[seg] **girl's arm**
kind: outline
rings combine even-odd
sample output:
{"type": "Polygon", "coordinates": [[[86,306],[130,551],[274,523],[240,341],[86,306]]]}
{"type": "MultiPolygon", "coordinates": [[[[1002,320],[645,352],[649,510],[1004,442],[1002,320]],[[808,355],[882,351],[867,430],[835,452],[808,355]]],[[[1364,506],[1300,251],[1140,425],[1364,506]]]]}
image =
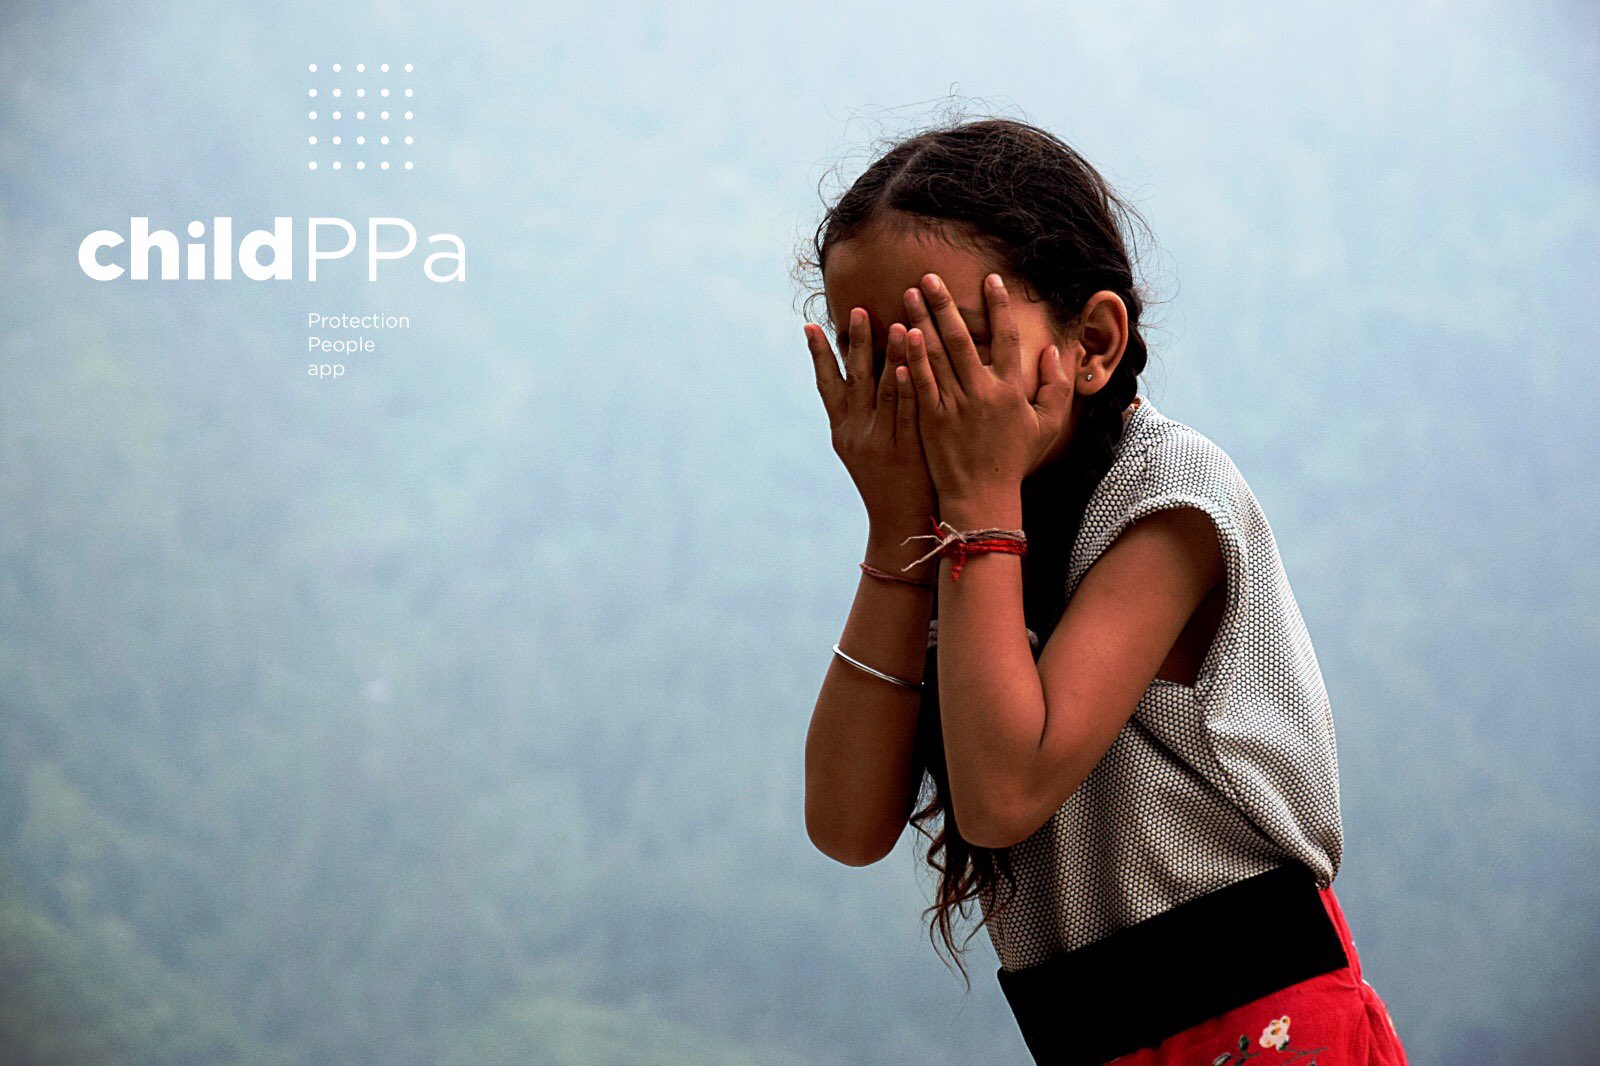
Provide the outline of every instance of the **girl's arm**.
{"type": "MultiPolygon", "coordinates": [[[[1132,524],[1098,557],[1075,589],[1035,667],[1027,640],[1022,604],[1020,556],[992,552],[966,561],[959,583],[941,563],[938,677],[946,765],[952,804],[961,837],[982,848],[1005,848],[1033,834],[1083,782],[1123,728],[1197,607],[1224,576],[1221,543],[1208,513],[1188,505],[1157,510],[1132,524]]],[[[906,296],[915,323],[908,332],[908,368],[916,390],[919,426],[943,521],[960,530],[1022,526],[1021,484],[1068,432],[1075,382],[1054,342],[1038,353],[1035,395],[1028,398],[1021,339],[1003,276],[988,274],[984,290],[991,344],[991,363],[984,364],[947,286],[932,272],[906,296]]],[[[1125,330],[1124,305],[1111,293],[1111,331],[1125,330]]]]}
{"type": "MultiPolygon", "coordinates": [[[[1027,638],[1022,606],[1020,557],[997,552],[968,558],[956,583],[941,564],[938,676],[944,744],[952,802],[962,838],[980,847],[1002,848],[1028,838],[1077,790],[1123,728],[1197,607],[1225,575],[1220,541],[1210,516],[1193,506],[1163,509],[1134,522],[1105,550],[1084,576],[1034,666],[1027,638]]],[[[942,505],[941,518],[959,529],[1021,527],[1020,493],[942,505]]]]}
{"type": "MultiPolygon", "coordinates": [[[[833,656],[812,715],[805,748],[805,817],[809,838],[822,852],[846,865],[863,866],[877,861],[893,850],[914,807],[921,771],[913,756],[921,698],[920,692],[877,678],[833,656]]],[[[934,590],[877,578],[863,572],[839,645],[845,653],[876,669],[913,683],[923,680],[934,590]]],[[[894,573],[924,553],[923,541],[901,542],[928,529],[907,520],[903,527],[873,524],[865,557],[867,564],[894,573]]],[[[904,574],[926,581],[937,576],[937,557],[904,574]]]]}

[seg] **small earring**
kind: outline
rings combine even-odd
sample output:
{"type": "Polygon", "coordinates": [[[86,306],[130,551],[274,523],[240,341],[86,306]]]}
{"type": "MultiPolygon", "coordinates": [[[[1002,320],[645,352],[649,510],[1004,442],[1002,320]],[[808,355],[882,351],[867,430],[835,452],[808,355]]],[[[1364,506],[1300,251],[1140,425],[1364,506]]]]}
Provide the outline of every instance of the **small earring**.
{"type": "Polygon", "coordinates": [[[1092,373],[1085,375],[1086,380],[1092,380],[1093,375],[1092,376],[1092,373]]]}

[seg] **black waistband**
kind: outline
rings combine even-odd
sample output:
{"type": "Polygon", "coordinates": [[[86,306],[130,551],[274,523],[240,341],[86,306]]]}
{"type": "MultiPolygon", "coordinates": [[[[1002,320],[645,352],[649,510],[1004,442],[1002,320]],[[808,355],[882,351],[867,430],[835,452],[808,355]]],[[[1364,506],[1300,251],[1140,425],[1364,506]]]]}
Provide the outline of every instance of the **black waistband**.
{"type": "Polygon", "coordinates": [[[998,970],[999,981],[1035,1061],[1056,1066],[1094,1065],[1141,1048],[1155,1046],[1167,1037],[1274,991],[1348,965],[1343,945],[1319,895],[1312,870],[1295,861],[1196,898],[1069,953],[1017,971],[998,970]]]}

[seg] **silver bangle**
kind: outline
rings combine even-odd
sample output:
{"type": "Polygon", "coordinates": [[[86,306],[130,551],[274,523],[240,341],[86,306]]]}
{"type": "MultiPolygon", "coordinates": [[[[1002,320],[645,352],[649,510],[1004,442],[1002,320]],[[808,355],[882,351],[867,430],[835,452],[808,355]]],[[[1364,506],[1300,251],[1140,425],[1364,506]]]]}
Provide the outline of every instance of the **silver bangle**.
{"type": "Polygon", "coordinates": [[[921,682],[910,682],[880,671],[857,660],[842,651],[839,644],[835,643],[832,650],[838,656],[850,664],[867,673],[900,686],[919,691],[924,688],[921,682]]]}

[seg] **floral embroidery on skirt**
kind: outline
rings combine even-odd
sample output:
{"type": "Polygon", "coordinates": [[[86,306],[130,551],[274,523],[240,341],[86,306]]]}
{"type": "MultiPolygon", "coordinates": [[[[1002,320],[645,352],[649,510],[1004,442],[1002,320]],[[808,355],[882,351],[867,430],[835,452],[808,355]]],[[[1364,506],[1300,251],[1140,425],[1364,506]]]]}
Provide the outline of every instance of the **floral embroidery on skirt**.
{"type": "MultiPolygon", "coordinates": [[[[1284,1052],[1288,1047],[1290,1016],[1285,1014],[1268,1022],[1258,1040],[1262,1047],[1284,1052]]],[[[1238,1038],[1238,1051],[1223,1051],[1212,1060],[1211,1066],[1236,1066],[1262,1053],[1250,1050],[1250,1041],[1247,1035],[1241,1034],[1238,1038]]],[[[1327,1046],[1306,1049],[1296,1049],[1293,1053],[1296,1057],[1311,1056],[1308,1066],[1316,1066],[1317,1060],[1314,1055],[1328,1050],[1327,1046]]]]}

